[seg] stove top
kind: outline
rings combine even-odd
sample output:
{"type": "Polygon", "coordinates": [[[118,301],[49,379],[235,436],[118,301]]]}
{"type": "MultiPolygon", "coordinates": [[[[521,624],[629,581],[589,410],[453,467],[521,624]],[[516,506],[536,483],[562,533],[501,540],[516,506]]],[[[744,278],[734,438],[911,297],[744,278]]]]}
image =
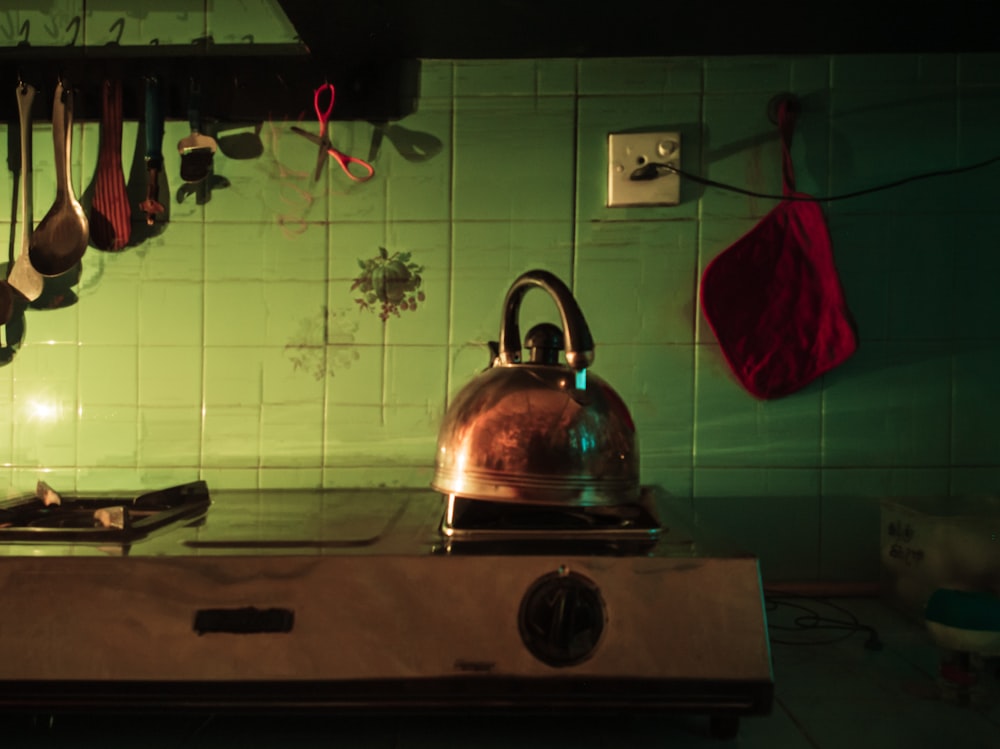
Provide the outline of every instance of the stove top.
{"type": "Polygon", "coordinates": [[[430,489],[255,490],[209,491],[202,481],[194,483],[134,497],[65,497],[57,511],[30,497],[3,504],[6,527],[0,528],[0,598],[17,604],[0,607],[0,708],[68,709],[355,710],[701,710],[722,717],[769,711],[773,689],[757,558],[691,529],[681,505],[651,488],[637,506],[564,512],[504,508],[446,498],[430,489]]]}

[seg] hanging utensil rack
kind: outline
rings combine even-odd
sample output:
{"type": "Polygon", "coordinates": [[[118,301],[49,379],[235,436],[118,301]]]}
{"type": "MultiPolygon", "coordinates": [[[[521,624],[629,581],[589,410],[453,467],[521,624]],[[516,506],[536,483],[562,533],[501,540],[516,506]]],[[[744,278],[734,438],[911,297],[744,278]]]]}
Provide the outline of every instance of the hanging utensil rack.
{"type": "MultiPolygon", "coordinates": [[[[325,57],[312,52],[303,44],[215,44],[210,37],[185,45],[120,45],[58,47],[22,45],[0,49],[0,80],[29,82],[40,90],[34,120],[51,119],[51,106],[44,106],[59,79],[70,82],[76,95],[75,121],[100,121],[100,88],[104,80],[115,77],[123,82],[123,118],[140,121],[144,111],[143,80],[155,75],[161,82],[165,118],[187,120],[187,98],[192,79],[201,84],[207,118],[230,120],[299,119],[310,114],[314,87],[327,80],[346,94],[338,102],[337,119],[393,120],[415,111],[418,64],[416,60],[325,57]]],[[[0,99],[0,121],[13,122],[18,118],[15,100],[0,99]]]]}

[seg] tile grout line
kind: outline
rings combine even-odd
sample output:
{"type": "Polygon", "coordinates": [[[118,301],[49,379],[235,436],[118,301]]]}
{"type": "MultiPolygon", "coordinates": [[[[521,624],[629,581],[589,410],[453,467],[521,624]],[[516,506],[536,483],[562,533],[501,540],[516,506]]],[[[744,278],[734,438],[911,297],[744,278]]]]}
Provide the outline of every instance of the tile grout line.
{"type": "Polygon", "coordinates": [[[578,284],[578,263],[579,223],[581,191],[579,182],[580,176],[580,73],[581,60],[577,59],[574,66],[573,147],[573,163],[571,181],[573,192],[571,207],[571,244],[570,251],[571,285],[575,295],[579,293],[578,284]]]}
{"type": "MultiPolygon", "coordinates": [[[[696,258],[693,296],[694,310],[692,326],[692,341],[691,364],[692,373],[691,390],[691,437],[688,462],[690,486],[689,491],[689,510],[695,513],[695,473],[698,438],[698,402],[700,362],[700,319],[698,313],[698,298],[704,257],[703,250],[704,201],[699,198],[696,210],[695,233],[695,248],[696,258]]],[[[699,110],[700,130],[704,130],[706,100],[705,93],[705,63],[703,59],[700,67],[699,110]]],[[[704,149],[699,147],[699,173],[707,174],[704,149]]]]}
{"type": "Polygon", "coordinates": [[[456,172],[456,151],[457,112],[455,91],[457,74],[455,62],[450,62],[450,112],[449,125],[450,159],[448,189],[448,211],[449,237],[447,278],[448,282],[448,298],[446,309],[447,345],[443,403],[447,409],[453,378],[453,363],[452,352],[454,345],[454,292],[455,282],[454,273],[455,263],[456,225],[454,204],[456,172]]]}
{"type": "Polygon", "coordinates": [[[198,475],[200,479],[205,480],[205,440],[207,405],[207,385],[208,373],[207,358],[208,348],[207,344],[208,306],[207,244],[208,234],[208,228],[206,222],[202,221],[201,228],[200,256],[201,262],[202,317],[201,324],[201,404],[199,420],[198,475]]]}

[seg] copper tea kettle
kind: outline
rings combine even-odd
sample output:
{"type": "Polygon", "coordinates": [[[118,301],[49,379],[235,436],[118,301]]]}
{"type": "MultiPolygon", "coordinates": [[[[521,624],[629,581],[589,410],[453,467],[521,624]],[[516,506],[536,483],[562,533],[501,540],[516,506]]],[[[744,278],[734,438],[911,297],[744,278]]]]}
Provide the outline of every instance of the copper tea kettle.
{"type": "Polygon", "coordinates": [[[636,501],[639,493],[639,458],[634,424],[626,404],[608,384],[587,370],[595,356],[590,330],[572,293],[558,277],[544,270],[531,270],[518,277],[507,292],[501,322],[499,343],[490,366],[460,390],[447,412],[439,432],[432,488],[443,493],[465,498],[509,502],[579,506],[619,505],[636,501]],[[532,328],[525,340],[530,360],[522,363],[518,318],[524,293],[535,286],[547,291],[560,310],[562,329],[545,322],[532,328]],[[565,365],[558,361],[565,340],[565,365]]]}

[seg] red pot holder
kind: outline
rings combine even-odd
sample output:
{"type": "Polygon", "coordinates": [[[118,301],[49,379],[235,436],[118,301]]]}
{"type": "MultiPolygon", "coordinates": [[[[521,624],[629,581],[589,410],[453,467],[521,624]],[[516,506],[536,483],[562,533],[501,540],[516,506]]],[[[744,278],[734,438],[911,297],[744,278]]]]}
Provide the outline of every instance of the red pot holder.
{"type": "Polygon", "coordinates": [[[736,378],[752,395],[764,399],[776,398],[792,393],[849,358],[857,346],[856,335],[834,264],[829,235],[822,211],[816,201],[790,200],[788,196],[806,196],[795,191],[795,179],[790,150],[796,115],[786,100],[777,104],[778,126],[781,137],[783,193],[786,197],[750,231],[712,261],[703,274],[700,293],[702,309],[736,378]]]}

